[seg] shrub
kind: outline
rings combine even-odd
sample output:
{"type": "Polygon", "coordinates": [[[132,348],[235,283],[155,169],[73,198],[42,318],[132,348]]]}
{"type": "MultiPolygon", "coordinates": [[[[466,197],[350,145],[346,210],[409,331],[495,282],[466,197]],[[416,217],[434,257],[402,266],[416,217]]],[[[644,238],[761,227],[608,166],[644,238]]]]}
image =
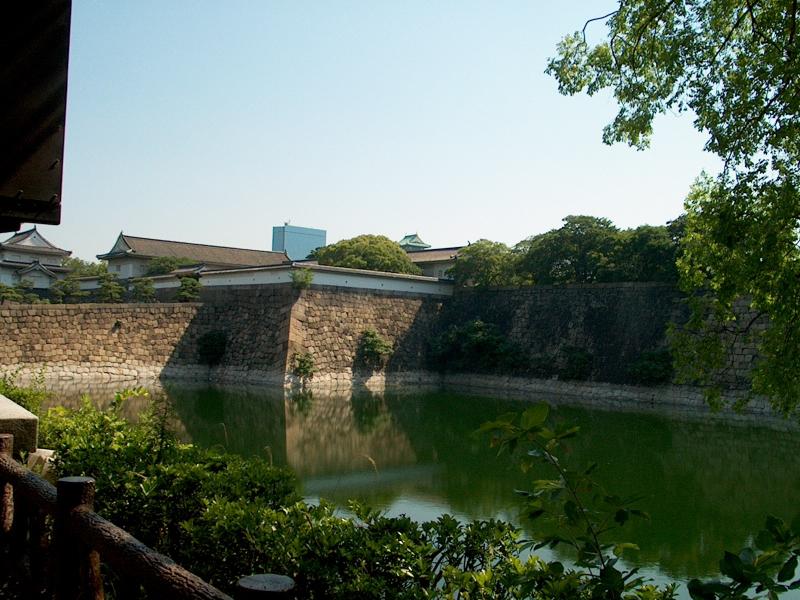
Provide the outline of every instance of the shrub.
{"type": "Polygon", "coordinates": [[[45,390],[44,375],[44,371],[42,370],[35,375],[31,383],[26,386],[21,386],[17,383],[19,372],[7,373],[0,375],[0,394],[13,401],[32,413],[38,415],[41,413],[42,403],[49,398],[49,393],[45,390]]]}
{"type": "Polygon", "coordinates": [[[130,291],[131,299],[135,302],[153,302],[155,299],[155,290],[153,281],[148,278],[136,278],[131,280],[130,285],[130,291]]]}
{"type": "Polygon", "coordinates": [[[312,378],[315,371],[315,363],[313,355],[307,351],[302,353],[295,353],[293,356],[293,374],[304,380],[312,378]]]}
{"type": "Polygon", "coordinates": [[[668,348],[643,352],[629,368],[629,376],[633,382],[642,385],[657,385],[669,383],[672,379],[674,372],[672,355],[668,348]]]}
{"type": "Polygon", "coordinates": [[[392,343],[384,338],[373,329],[367,329],[362,333],[356,353],[356,363],[365,366],[374,370],[379,370],[384,368],[389,357],[393,352],[394,348],[392,343]]]}
{"type": "Polygon", "coordinates": [[[563,365],[559,371],[559,379],[566,380],[571,380],[584,381],[589,379],[591,375],[593,366],[593,355],[586,350],[578,347],[569,346],[562,349],[563,365]]]}
{"type": "Polygon", "coordinates": [[[145,275],[149,276],[162,275],[168,274],[180,267],[197,264],[197,261],[189,258],[165,257],[158,257],[151,259],[148,263],[145,275]]]}
{"type": "Polygon", "coordinates": [[[311,285],[314,275],[313,271],[310,268],[304,267],[303,268],[291,269],[290,276],[292,282],[292,286],[296,289],[306,289],[311,285]]]}
{"type": "Polygon", "coordinates": [[[200,291],[202,286],[199,280],[193,277],[182,277],[180,280],[180,286],[177,295],[178,302],[194,302],[200,299],[200,291]]]}
{"type": "Polygon", "coordinates": [[[227,342],[227,335],[224,331],[217,330],[206,333],[200,336],[197,343],[198,357],[201,363],[211,366],[217,365],[221,362],[226,350],[227,342]]]}
{"type": "Polygon", "coordinates": [[[52,298],[55,303],[65,303],[74,302],[89,295],[89,292],[80,289],[80,283],[75,274],[71,273],[63,279],[54,282],[50,289],[50,293],[52,298]]]}
{"type": "Polygon", "coordinates": [[[108,273],[104,273],[99,276],[99,288],[97,294],[97,301],[105,303],[117,303],[122,301],[124,290],[123,286],[118,282],[116,274],[108,273]]]}
{"type": "Polygon", "coordinates": [[[474,320],[462,325],[454,325],[433,340],[430,349],[430,362],[435,369],[446,371],[487,373],[510,372],[521,372],[525,367],[525,361],[517,346],[508,340],[495,325],[478,320],[474,320]]]}

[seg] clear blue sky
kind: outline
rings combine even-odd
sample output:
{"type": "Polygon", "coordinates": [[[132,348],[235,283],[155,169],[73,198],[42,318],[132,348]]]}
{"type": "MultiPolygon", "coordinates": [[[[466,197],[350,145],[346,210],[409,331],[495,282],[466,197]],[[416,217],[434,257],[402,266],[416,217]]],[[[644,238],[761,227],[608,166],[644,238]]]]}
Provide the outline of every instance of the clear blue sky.
{"type": "Polygon", "coordinates": [[[118,233],[236,246],[270,249],[272,227],[290,219],[292,224],[327,229],[329,242],[363,233],[385,234],[394,240],[414,231],[433,246],[451,246],[485,238],[511,243],[555,227],[568,213],[607,216],[621,227],[662,223],[680,213],[688,187],[702,169],[717,170],[717,159],[702,152],[703,137],[693,131],[690,118],[671,116],[658,119],[652,148],[644,152],[601,144],[601,129],[616,113],[609,97],[559,97],[554,80],[542,73],[560,37],[616,6],[614,0],[565,2],[440,0],[364,1],[172,0],[101,1],[74,0],[69,81],[62,225],[40,228],[50,240],[85,259],[109,250],[118,233]]]}

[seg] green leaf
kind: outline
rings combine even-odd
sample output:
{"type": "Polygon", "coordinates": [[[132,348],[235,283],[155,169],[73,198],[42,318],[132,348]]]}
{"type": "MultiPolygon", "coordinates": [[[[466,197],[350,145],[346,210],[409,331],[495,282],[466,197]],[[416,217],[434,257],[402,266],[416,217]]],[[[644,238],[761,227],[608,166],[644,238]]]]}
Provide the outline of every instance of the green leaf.
{"type": "Polygon", "coordinates": [[[794,555],[788,559],[779,572],[776,579],[780,582],[785,582],[792,578],[794,575],[798,565],[798,557],[794,555]]]}
{"type": "Polygon", "coordinates": [[[566,516],[572,525],[576,524],[581,518],[581,513],[577,505],[571,500],[564,503],[563,510],[566,516]]]}
{"type": "Polygon", "coordinates": [[[546,420],[549,413],[549,406],[544,403],[539,403],[524,411],[521,418],[521,427],[526,430],[538,429],[546,420]]]}
{"type": "Polygon", "coordinates": [[[624,542],[625,543],[619,543],[614,546],[613,550],[614,556],[621,557],[624,551],[630,549],[638,551],[640,549],[637,544],[624,542]]]}

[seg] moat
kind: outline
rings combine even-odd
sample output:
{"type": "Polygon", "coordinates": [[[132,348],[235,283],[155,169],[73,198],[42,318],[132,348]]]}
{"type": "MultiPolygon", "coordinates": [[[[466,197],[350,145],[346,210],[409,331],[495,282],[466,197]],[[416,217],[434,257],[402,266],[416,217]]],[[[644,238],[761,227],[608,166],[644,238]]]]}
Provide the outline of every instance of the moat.
{"type": "MultiPolygon", "coordinates": [[[[248,387],[209,387],[168,384],[163,390],[175,407],[177,429],[183,440],[204,446],[218,446],[243,455],[258,455],[291,468],[297,476],[303,493],[311,502],[323,497],[343,506],[353,498],[394,515],[404,513],[417,520],[430,520],[447,511],[463,519],[498,518],[514,522],[531,536],[535,528],[524,518],[523,505],[514,489],[526,489],[534,476],[522,474],[506,455],[500,456],[474,431],[484,422],[508,412],[524,410],[524,402],[433,391],[339,394],[284,394],[283,390],[248,387]]],[[[800,437],[791,425],[777,422],[741,424],[702,415],[618,412],[556,402],[551,412],[552,418],[581,426],[579,435],[567,446],[565,459],[575,467],[598,462],[597,480],[619,496],[643,495],[637,506],[651,514],[651,521],[632,521],[616,537],[637,543],[640,549],[626,558],[658,581],[683,580],[715,574],[724,550],[737,551],[757,534],[769,513],[791,521],[795,515],[800,489],[800,437]]],[[[109,397],[110,388],[92,392],[100,403],[109,397]]],[[[76,396],[64,391],[64,402],[76,402],[76,396]]],[[[127,413],[133,417],[140,407],[130,405],[127,413]]],[[[541,397],[529,401],[555,400],[541,397]]]]}

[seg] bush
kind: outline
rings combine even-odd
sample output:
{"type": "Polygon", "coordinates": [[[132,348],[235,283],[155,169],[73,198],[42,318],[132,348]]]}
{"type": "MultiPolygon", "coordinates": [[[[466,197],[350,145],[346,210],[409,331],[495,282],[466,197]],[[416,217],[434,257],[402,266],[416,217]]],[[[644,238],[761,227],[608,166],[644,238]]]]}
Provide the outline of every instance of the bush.
{"type": "Polygon", "coordinates": [[[389,357],[393,352],[394,348],[392,343],[384,338],[373,329],[367,329],[362,333],[356,353],[356,363],[364,366],[373,370],[379,370],[384,368],[389,357]]]}
{"type": "Polygon", "coordinates": [[[525,362],[522,354],[516,345],[507,340],[495,325],[478,320],[474,320],[462,325],[454,325],[433,340],[430,349],[430,360],[433,367],[439,370],[446,371],[485,373],[519,372],[525,369],[525,362]]]}
{"type": "Polygon", "coordinates": [[[659,350],[645,351],[636,360],[629,369],[629,376],[633,382],[642,385],[659,385],[669,383],[672,379],[674,372],[672,355],[668,348],[659,350]]]}
{"type": "Polygon", "coordinates": [[[136,278],[131,280],[130,285],[130,294],[132,301],[145,303],[148,302],[153,302],[155,299],[155,290],[153,281],[148,278],[136,278]]]}
{"type": "Polygon", "coordinates": [[[43,402],[47,400],[50,394],[45,390],[44,378],[44,371],[39,371],[28,386],[21,386],[17,384],[18,376],[18,371],[16,372],[8,373],[0,375],[0,394],[15,402],[33,414],[40,415],[43,402]]]}
{"type": "Polygon", "coordinates": [[[117,280],[117,274],[105,273],[99,276],[99,288],[97,294],[97,301],[105,303],[117,303],[122,301],[124,292],[124,288],[117,280]]]}
{"type": "Polygon", "coordinates": [[[199,280],[193,277],[182,277],[180,280],[180,287],[177,293],[177,298],[179,302],[194,302],[198,300],[200,296],[201,284],[199,280]]]}
{"type": "Polygon", "coordinates": [[[227,335],[224,331],[216,330],[205,333],[200,336],[197,343],[198,357],[201,364],[205,364],[211,366],[217,365],[221,362],[226,350],[227,342],[227,335]]]}
{"type": "Polygon", "coordinates": [[[312,378],[315,371],[315,364],[313,355],[307,351],[302,353],[295,353],[293,356],[293,374],[302,379],[308,379],[312,378]]]}
{"type": "Polygon", "coordinates": [[[591,375],[593,366],[593,355],[589,352],[581,348],[569,346],[562,349],[563,365],[559,371],[559,379],[566,380],[571,380],[584,381],[589,379],[591,375]]]}
{"type": "Polygon", "coordinates": [[[293,269],[290,273],[290,277],[292,282],[292,286],[296,289],[306,289],[311,285],[314,275],[313,271],[310,268],[304,267],[303,268],[293,269]]]}

